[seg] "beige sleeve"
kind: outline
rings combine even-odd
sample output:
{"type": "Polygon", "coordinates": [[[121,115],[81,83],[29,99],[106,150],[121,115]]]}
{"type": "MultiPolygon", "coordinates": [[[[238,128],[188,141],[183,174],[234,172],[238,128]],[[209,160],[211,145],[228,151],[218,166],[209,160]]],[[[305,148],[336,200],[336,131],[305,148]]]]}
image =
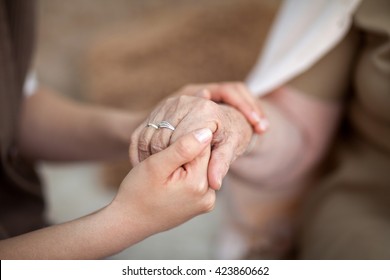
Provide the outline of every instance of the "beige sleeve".
{"type": "Polygon", "coordinates": [[[352,70],[354,66],[356,52],[358,44],[358,32],[353,27],[342,41],[333,49],[308,70],[295,78],[287,84],[296,88],[302,92],[312,96],[327,100],[339,100],[345,96],[352,77],[352,70]]]}

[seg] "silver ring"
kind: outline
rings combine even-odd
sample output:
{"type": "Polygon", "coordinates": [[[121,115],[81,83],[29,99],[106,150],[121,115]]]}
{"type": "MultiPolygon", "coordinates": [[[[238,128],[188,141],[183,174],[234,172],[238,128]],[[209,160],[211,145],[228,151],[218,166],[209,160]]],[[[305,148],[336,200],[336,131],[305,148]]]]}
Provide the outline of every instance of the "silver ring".
{"type": "Polygon", "coordinates": [[[158,124],[158,128],[165,128],[169,129],[173,131],[175,130],[175,127],[172,125],[167,121],[162,121],[158,124]]]}
{"type": "Polygon", "coordinates": [[[155,124],[151,123],[149,123],[145,126],[148,127],[152,127],[156,129],[159,129],[159,126],[155,124]]]}

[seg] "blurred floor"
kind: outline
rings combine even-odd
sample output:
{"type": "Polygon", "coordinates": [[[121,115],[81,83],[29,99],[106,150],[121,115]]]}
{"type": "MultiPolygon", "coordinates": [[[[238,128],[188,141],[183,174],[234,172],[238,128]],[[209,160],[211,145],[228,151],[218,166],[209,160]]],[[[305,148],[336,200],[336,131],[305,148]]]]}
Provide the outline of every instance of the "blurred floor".
{"type": "MultiPolygon", "coordinates": [[[[48,201],[47,210],[47,216],[50,222],[55,223],[61,223],[90,213],[108,204],[116,193],[113,189],[103,185],[100,176],[100,170],[101,166],[97,164],[85,163],[87,164],[41,164],[40,169],[45,185],[45,190],[48,201]]],[[[215,247],[216,233],[220,223],[221,206],[217,202],[217,206],[213,212],[197,217],[185,224],[172,230],[153,236],[126,250],[117,255],[110,257],[113,259],[212,259],[215,247]]]]}

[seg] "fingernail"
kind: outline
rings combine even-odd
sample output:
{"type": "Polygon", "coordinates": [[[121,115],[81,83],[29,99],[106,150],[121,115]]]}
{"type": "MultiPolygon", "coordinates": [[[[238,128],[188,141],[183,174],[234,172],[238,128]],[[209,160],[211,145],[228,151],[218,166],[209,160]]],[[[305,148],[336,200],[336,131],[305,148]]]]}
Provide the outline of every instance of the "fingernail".
{"type": "Polygon", "coordinates": [[[266,131],[269,127],[269,121],[267,119],[263,118],[259,121],[258,127],[263,131],[266,131]]]}
{"type": "Polygon", "coordinates": [[[251,113],[251,117],[258,123],[259,123],[261,119],[259,115],[255,112],[254,111],[251,113]]]}
{"type": "Polygon", "coordinates": [[[222,178],[219,178],[217,182],[218,186],[218,190],[220,190],[222,186],[222,178]]]}
{"type": "Polygon", "coordinates": [[[211,138],[212,134],[212,131],[210,129],[206,128],[202,129],[201,129],[194,132],[194,134],[197,140],[202,143],[207,141],[211,138]]]}

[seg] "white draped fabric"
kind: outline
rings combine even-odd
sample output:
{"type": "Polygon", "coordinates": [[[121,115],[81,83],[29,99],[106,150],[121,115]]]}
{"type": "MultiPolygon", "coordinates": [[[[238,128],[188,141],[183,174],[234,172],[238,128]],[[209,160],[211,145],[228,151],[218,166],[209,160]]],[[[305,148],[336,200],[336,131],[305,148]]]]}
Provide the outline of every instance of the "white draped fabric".
{"type": "Polygon", "coordinates": [[[352,17],[361,0],[285,0],[280,9],[269,35],[262,53],[258,61],[248,77],[247,84],[251,91],[258,96],[266,94],[289,81],[293,78],[307,70],[336,45],[347,33],[352,22],[352,17]]]}

